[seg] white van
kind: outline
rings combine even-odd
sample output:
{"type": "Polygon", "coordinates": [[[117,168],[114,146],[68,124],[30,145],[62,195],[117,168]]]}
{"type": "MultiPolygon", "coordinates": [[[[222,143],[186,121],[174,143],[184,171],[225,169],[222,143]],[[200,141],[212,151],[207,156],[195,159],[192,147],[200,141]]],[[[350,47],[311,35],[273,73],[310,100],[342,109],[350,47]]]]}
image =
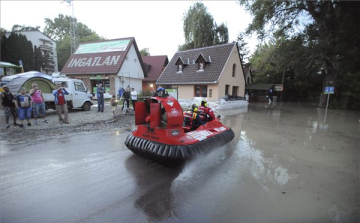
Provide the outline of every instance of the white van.
{"type": "Polygon", "coordinates": [[[90,94],[87,90],[82,80],[68,78],[64,78],[60,77],[61,78],[53,78],[53,80],[52,80],[54,84],[64,84],[66,90],[69,94],[70,95],[65,95],[65,98],[67,102],[69,108],[81,108],[85,111],[89,111],[92,105],[93,105],[92,100],[92,94],[90,94]]]}

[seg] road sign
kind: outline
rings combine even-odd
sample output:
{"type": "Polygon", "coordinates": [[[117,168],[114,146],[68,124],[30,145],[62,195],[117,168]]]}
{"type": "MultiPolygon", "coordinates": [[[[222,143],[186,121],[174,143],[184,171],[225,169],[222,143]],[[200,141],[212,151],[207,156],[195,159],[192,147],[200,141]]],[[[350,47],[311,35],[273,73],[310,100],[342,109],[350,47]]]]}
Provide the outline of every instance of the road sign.
{"type": "Polygon", "coordinates": [[[274,91],[283,91],[283,85],[281,84],[275,84],[274,89],[274,91]]]}
{"type": "Polygon", "coordinates": [[[324,94],[334,94],[334,87],[325,87],[325,91],[324,94]]]}

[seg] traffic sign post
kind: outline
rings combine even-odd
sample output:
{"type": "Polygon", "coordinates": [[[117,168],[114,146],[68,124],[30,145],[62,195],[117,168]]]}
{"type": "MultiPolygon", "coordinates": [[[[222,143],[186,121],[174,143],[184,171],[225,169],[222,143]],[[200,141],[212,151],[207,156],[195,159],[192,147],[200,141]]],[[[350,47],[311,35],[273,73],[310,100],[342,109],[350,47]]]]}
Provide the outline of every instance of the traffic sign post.
{"type": "Polygon", "coordinates": [[[334,87],[325,87],[325,92],[323,93],[328,95],[327,100],[326,110],[324,118],[324,126],[325,124],[327,113],[328,106],[329,100],[329,98],[330,94],[334,94],[334,87]]]}

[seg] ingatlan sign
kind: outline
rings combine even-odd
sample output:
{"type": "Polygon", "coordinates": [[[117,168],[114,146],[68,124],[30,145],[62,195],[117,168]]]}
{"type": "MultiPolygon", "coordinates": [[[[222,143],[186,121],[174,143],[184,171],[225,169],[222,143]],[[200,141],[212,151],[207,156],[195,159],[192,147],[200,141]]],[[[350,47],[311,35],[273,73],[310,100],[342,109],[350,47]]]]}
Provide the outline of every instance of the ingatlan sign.
{"type": "Polygon", "coordinates": [[[118,61],[119,63],[120,55],[116,56],[107,56],[106,58],[100,57],[88,57],[72,59],[69,63],[67,67],[92,67],[97,66],[95,67],[102,66],[108,66],[117,65],[118,61]]]}

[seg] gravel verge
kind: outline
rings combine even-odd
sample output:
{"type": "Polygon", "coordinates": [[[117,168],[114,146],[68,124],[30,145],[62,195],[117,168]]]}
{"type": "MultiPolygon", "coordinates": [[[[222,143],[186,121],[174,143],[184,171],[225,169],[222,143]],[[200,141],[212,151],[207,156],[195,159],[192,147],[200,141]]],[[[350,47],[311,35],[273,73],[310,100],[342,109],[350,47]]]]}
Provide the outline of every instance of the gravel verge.
{"type": "MultiPolygon", "coordinates": [[[[31,118],[31,126],[27,126],[25,119],[24,124],[24,129],[13,125],[13,120],[10,118],[10,128],[6,128],[5,117],[2,109],[0,112],[0,140],[8,144],[23,143],[34,141],[45,140],[53,138],[66,137],[70,134],[72,135],[117,129],[127,129],[131,130],[134,126],[135,120],[134,111],[131,109],[129,114],[123,115],[120,106],[117,106],[116,117],[113,117],[112,109],[109,103],[105,103],[104,112],[97,112],[97,106],[96,104],[92,106],[90,111],[74,110],[69,110],[69,124],[60,124],[55,110],[51,109],[47,111],[46,119],[48,123],[42,122],[42,119],[38,119],[38,124],[35,126],[35,120],[31,118]]],[[[20,123],[18,119],[16,123],[20,123]]]]}

